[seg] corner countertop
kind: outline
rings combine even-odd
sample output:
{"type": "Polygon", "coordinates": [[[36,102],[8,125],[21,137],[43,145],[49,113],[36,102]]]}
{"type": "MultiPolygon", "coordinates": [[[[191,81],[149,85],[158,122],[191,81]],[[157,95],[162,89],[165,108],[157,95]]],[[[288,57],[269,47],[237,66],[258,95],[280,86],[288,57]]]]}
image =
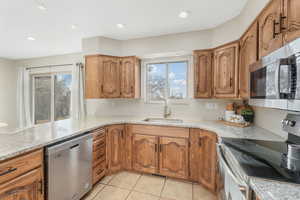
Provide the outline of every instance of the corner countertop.
{"type": "Polygon", "coordinates": [[[121,117],[107,117],[103,118],[87,117],[80,120],[64,120],[38,126],[14,133],[0,133],[0,161],[19,155],[32,150],[44,147],[92,130],[98,128],[109,125],[128,123],[134,124],[157,125],[172,126],[192,128],[199,128],[215,132],[220,137],[246,138],[250,139],[269,140],[283,141],[284,139],[264,129],[254,126],[246,128],[237,128],[224,125],[215,121],[208,121],[186,120],[182,123],[162,123],[146,122],[142,120],[145,118],[121,117]]]}

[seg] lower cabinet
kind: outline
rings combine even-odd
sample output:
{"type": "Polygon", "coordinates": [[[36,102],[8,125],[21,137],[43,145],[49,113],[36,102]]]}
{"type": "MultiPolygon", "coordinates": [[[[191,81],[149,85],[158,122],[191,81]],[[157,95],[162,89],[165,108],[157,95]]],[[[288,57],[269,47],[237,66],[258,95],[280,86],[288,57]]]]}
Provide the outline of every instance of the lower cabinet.
{"type": "Polygon", "coordinates": [[[156,136],[138,134],[134,134],[133,139],[133,169],[137,171],[149,173],[157,173],[158,171],[158,152],[157,154],[158,148],[158,137],[156,136]]]}
{"type": "Polygon", "coordinates": [[[190,134],[190,140],[191,144],[190,151],[191,175],[191,179],[200,183],[205,187],[210,190],[215,192],[216,189],[217,159],[216,149],[217,137],[215,133],[198,129],[191,129],[190,134]]]}
{"type": "Polygon", "coordinates": [[[3,200],[42,200],[44,199],[43,194],[43,173],[41,168],[38,168],[27,173],[4,184],[0,184],[0,199],[3,200]]]}
{"type": "Polygon", "coordinates": [[[160,137],[159,141],[160,145],[159,150],[160,148],[159,159],[159,173],[162,175],[179,178],[186,179],[188,178],[188,139],[184,138],[183,138],[182,138],[160,137]]]}
{"type": "Polygon", "coordinates": [[[125,138],[124,129],[124,125],[114,125],[107,127],[106,131],[107,143],[107,158],[108,172],[109,174],[114,173],[115,173],[121,170],[123,166],[124,156],[124,136],[125,138]]]}

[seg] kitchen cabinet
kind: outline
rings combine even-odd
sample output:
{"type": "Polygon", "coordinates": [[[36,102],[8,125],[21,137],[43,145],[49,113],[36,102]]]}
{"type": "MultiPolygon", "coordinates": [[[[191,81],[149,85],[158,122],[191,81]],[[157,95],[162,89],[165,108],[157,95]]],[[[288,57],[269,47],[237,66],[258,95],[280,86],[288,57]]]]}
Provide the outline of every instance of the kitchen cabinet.
{"type": "Polygon", "coordinates": [[[196,50],[198,51],[194,51],[194,97],[197,98],[211,98],[212,96],[212,60],[213,52],[210,50],[196,50]]]}
{"type": "Polygon", "coordinates": [[[186,179],[188,178],[188,139],[184,138],[161,137],[160,137],[159,140],[159,170],[159,174],[171,177],[186,179]]]}
{"type": "Polygon", "coordinates": [[[283,45],[283,36],[281,28],[282,22],[282,0],[272,0],[260,15],[258,19],[259,25],[259,56],[260,58],[269,54],[279,48],[283,45]]]}
{"type": "Polygon", "coordinates": [[[129,125],[125,125],[125,130],[123,139],[124,141],[124,151],[123,151],[125,155],[124,154],[123,167],[126,170],[132,170],[132,163],[133,157],[132,153],[133,143],[133,138],[131,130],[131,126],[129,125]]]}
{"type": "Polygon", "coordinates": [[[140,60],[134,56],[128,57],[120,57],[100,55],[95,55],[91,56],[86,56],[85,77],[85,82],[86,98],[140,98],[140,60]]]}
{"type": "Polygon", "coordinates": [[[43,173],[41,168],[37,168],[25,174],[5,183],[0,185],[0,199],[3,200],[42,200],[44,199],[43,194],[44,196],[43,187],[43,173]]]}
{"type": "Polygon", "coordinates": [[[299,13],[300,5],[300,1],[298,0],[283,0],[284,4],[283,5],[283,10],[284,14],[281,17],[281,27],[284,31],[284,42],[287,43],[292,41],[300,37],[300,11],[299,13]]]}
{"type": "Polygon", "coordinates": [[[216,177],[217,171],[217,161],[216,148],[217,138],[216,134],[211,132],[198,129],[191,129],[190,134],[190,144],[191,142],[190,151],[190,158],[191,174],[190,176],[192,180],[197,181],[212,192],[215,192],[217,183],[216,184],[217,175],[216,177]]]}
{"type": "Polygon", "coordinates": [[[29,200],[44,200],[44,187],[43,164],[43,150],[38,150],[33,152],[32,152],[1,162],[0,163],[0,200],[20,200],[24,199],[29,200]]]}
{"type": "Polygon", "coordinates": [[[258,60],[258,23],[254,22],[250,28],[248,30],[242,37],[240,40],[240,48],[239,71],[239,94],[241,99],[248,99],[250,95],[250,65],[254,63],[258,60]]]}
{"type": "Polygon", "coordinates": [[[158,174],[171,177],[184,179],[188,179],[188,151],[189,153],[188,146],[189,129],[184,128],[161,126],[132,125],[130,129],[133,139],[133,146],[132,150],[133,160],[133,169],[137,171],[148,173],[158,174]]]}
{"type": "Polygon", "coordinates": [[[133,56],[129,57],[122,57],[121,60],[121,97],[124,98],[139,98],[140,96],[140,60],[137,58],[133,56]]]}
{"type": "Polygon", "coordinates": [[[113,126],[108,126],[106,130],[107,146],[107,155],[108,173],[110,174],[115,173],[121,170],[123,166],[124,154],[124,139],[123,141],[124,135],[124,126],[122,125],[111,125],[113,126]]]}
{"type": "Polygon", "coordinates": [[[105,176],[106,172],[106,140],[105,129],[101,128],[92,132],[93,138],[93,179],[93,184],[96,184],[99,180],[105,176]]]}
{"type": "Polygon", "coordinates": [[[158,137],[156,136],[137,134],[136,133],[133,137],[133,148],[132,148],[134,153],[133,156],[133,170],[149,173],[153,173],[153,174],[157,173],[158,165],[158,137]]]}
{"type": "Polygon", "coordinates": [[[234,43],[227,44],[223,46],[219,47],[214,50],[214,96],[217,98],[237,98],[238,96],[238,64],[239,46],[238,42],[234,42],[234,43]]]}

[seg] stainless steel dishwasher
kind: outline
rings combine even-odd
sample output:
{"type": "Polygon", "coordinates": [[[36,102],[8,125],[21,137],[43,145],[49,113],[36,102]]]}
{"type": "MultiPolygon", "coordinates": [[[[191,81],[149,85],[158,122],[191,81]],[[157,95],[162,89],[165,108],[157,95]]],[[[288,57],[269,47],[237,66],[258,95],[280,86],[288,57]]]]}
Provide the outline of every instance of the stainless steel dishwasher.
{"type": "Polygon", "coordinates": [[[87,135],[81,136],[46,148],[46,162],[47,184],[46,184],[48,200],[78,200],[84,196],[92,187],[92,146],[93,142],[91,133],[87,135]]]}

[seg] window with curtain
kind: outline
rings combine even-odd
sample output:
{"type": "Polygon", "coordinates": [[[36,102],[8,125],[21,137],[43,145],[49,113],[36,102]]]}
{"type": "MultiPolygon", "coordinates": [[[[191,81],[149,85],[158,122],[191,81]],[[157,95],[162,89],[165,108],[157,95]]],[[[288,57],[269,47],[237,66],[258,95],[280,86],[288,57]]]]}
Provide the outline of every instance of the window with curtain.
{"type": "Polygon", "coordinates": [[[60,72],[56,73],[36,74],[32,75],[32,108],[33,118],[34,124],[39,124],[61,120],[71,118],[71,98],[72,76],[72,72],[60,72]]]}
{"type": "Polygon", "coordinates": [[[155,102],[163,100],[161,99],[182,100],[187,99],[188,95],[188,85],[187,87],[188,79],[188,61],[180,61],[178,62],[173,62],[151,63],[147,64],[146,67],[147,76],[146,83],[146,93],[148,102],[155,102]]]}

